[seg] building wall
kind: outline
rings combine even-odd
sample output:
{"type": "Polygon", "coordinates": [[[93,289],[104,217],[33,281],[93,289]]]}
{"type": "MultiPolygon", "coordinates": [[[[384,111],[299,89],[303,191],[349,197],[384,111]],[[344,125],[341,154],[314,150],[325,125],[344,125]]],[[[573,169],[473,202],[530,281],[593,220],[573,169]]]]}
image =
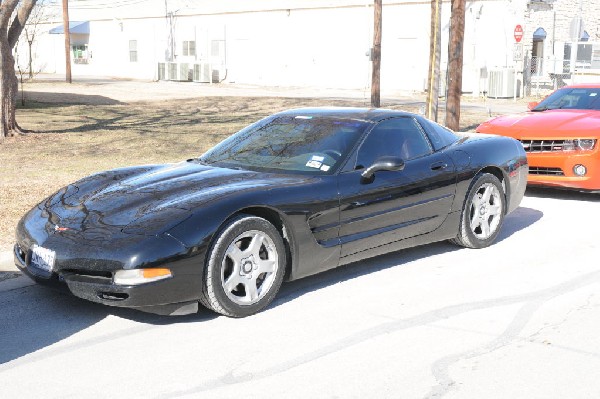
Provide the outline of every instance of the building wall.
{"type": "Polygon", "coordinates": [[[569,57],[565,55],[565,44],[571,43],[577,38],[573,35],[575,31],[574,26],[576,20],[581,17],[583,24],[583,28],[589,36],[588,43],[600,42],[600,3],[596,0],[558,0],[550,2],[531,2],[524,12],[526,24],[525,39],[527,53],[531,56],[531,52],[533,41],[533,34],[536,29],[543,28],[548,35],[543,42],[543,78],[547,78],[549,73],[561,73],[569,69],[569,57]]]}
{"type": "MultiPolygon", "coordinates": [[[[169,13],[173,14],[174,62],[209,62],[219,73],[219,78],[231,82],[264,85],[327,87],[342,88],[369,88],[371,65],[367,54],[373,39],[373,2],[369,0],[226,0],[218,1],[150,0],[127,7],[99,7],[103,2],[97,6],[70,10],[71,20],[90,21],[90,32],[87,42],[89,51],[87,64],[73,64],[73,75],[102,75],[142,79],[157,79],[158,63],[164,61],[169,47],[169,13]],[[196,55],[183,55],[183,41],[195,41],[196,55]],[[130,42],[135,40],[137,60],[131,61],[130,42]]],[[[518,23],[525,27],[523,41],[525,53],[531,56],[532,36],[537,27],[544,27],[549,39],[544,42],[544,54],[553,54],[555,47],[567,40],[571,20],[578,10],[579,0],[557,0],[550,4],[528,0],[475,0],[467,3],[465,25],[463,90],[479,95],[488,89],[488,72],[500,69],[514,69],[518,76],[525,68],[525,62],[513,58],[515,45],[514,28],[518,23]]],[[[430,5],[429,0],[412,0],[398,1],[384,0],[381,85],[386,90],[422,91],[426,84],[429,54],[430,5]]],[[[64,72],[64,35],[48,35],[49,30],[61,21],[53,21],[37,41],[36,60],[38,67],[46,72],[64,72]]],[[[584,17],[585,28],[593,38],[599,35],[600,1],[582,0],[586,11],[584,17]]],[[[442,0],[442,75],[445,75],[449,29],[450,0],[442,0]]]]}

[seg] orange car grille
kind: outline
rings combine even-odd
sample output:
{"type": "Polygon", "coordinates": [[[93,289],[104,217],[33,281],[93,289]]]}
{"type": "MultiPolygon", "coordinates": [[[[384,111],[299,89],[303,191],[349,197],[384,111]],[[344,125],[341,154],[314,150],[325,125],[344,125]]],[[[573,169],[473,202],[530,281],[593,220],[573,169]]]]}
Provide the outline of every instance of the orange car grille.
{"type": "MultiPolygon", "coordinates": [[[[565,140],[520,140],[526,152],[546,152],[563,151],[565,146],[565,140]]],[[[567,144],[572,150],[572,140],[569,140],[567,144]]]]}
{"type": "Polygon", "coordinates": [[[536,175],[545,175],[560,176],[564,176],[564,172],[560,168],[540,167],[530,166],[529,169],[529,174],[536,175]]]}

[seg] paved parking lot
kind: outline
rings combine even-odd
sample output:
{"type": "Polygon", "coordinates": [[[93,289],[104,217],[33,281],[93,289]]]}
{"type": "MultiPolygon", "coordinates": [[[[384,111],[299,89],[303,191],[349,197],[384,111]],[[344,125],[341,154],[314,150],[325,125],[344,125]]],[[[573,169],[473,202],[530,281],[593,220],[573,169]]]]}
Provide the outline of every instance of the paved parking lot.
{"type": "Polygon", "coordinates": [[[600,195],[529,189],[519,209],[507,218],[498,243],[483,250],[462,249],[447,243],[432,244],[354,264],[285,285],[275,303],[257,316],[235,320],[201,311],[198,315],[170,318],[104,307],[39,287],[15,278],[0,282],[0,385],[2,398],[107,397],[309,398],[332,397],[355,398],[600,398],[600,269],[598,259],[600,244],[600,195]]]}

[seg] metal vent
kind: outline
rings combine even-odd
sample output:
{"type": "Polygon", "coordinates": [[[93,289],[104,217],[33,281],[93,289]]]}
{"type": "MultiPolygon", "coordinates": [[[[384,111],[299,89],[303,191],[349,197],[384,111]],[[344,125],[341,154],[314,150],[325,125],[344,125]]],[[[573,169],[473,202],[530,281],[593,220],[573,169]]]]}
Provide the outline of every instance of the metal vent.
{"type": "Polygon", "coordinates": [[[158,65],[158,80],[167,80],[167,76],[166,65],[164,62],[159,62],[158,65]]]}
{"type": "Polygon", "coordinates": [[[193,65],[193,81],[196,82],[207,83],[211,83],[211,77],[212,73],[210,64],[206,63],[197,63],[193,65]]]}
{"type": "Polygon", "coordinates": [[[530,166],[529,169],[529,174],[534,175],[541,175],[560,176],[564,176],[564,172],[559,168],[540,167],[530,166]]]}

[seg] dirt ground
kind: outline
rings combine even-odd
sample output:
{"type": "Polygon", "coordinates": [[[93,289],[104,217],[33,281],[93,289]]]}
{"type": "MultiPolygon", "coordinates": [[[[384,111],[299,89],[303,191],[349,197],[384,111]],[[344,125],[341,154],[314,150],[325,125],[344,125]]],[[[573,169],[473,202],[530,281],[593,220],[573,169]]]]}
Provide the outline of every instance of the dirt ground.
{"type": "MultiPolygon", "coordinates": [[[[270,114],[284,109],[309,106],[368,106],[367,92],[359,90],[328,90],[309,88],[270,88],[234,85],[202,85],[187,83],[163,82],[119,81],[103,79],[89,79],[72,84],[45,80],[26,84],[24,93],[25,105],[18,109],[17,118],[22,127],[36,133],[6,139],[0,143],[0,157],[3,170],[0,181],[0,252],[10,250],[14,241],[14,229],[20,217],[30,208],[63,185],[95,172],[129,165],[171,162],[198,156],[213,145],[250,123],[270,114]]],[[[382,107],[418,112],[423,110],[423,95],[390,92],[382,96],[382,107]]],[[[462,110],[461,130],[472,129],[492,114],[489,104],[466,99],[462,110]]],[[[505,111],[516,104],[506,101],[493,104],[498,110],[505,111]]]]}

